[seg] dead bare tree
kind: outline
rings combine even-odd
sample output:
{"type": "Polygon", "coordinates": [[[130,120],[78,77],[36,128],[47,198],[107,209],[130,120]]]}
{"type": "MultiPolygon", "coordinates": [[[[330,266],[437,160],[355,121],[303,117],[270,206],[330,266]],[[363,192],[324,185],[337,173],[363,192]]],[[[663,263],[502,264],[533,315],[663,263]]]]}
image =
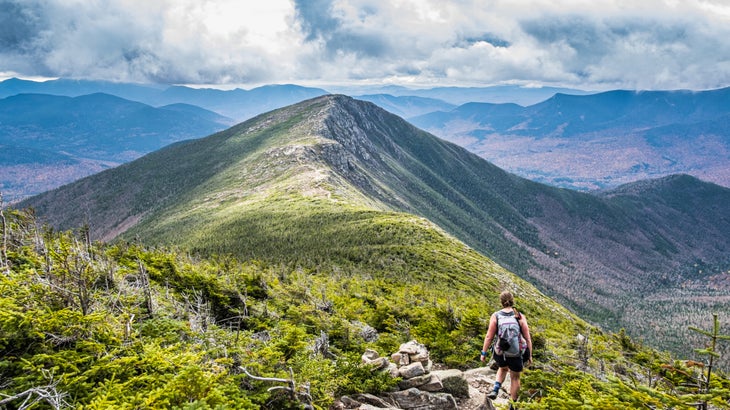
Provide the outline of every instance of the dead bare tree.
{"type": "Polygon", "coordinates": [[[280,383],[285,383],[287,386],[274,386],[267,389],[270,392],[280,390],[287,392],[290,400],[299,402],[303,404],[305,410],[313,410],[312,399],[310,392],[310,387],[308,384],[304,384],[301,389],[298,389],[295,382],[292,368],[289,368],[290,375],[290,379],[272,378],[255,376],[249,373],[245,367],[240,367],[246,375],[252,379],[262,381],[280,383]]]}
{"type": "Polygon", "coordinates": [[[2,194],[0,191],[0,221],[2,224],[2,247],[0,257],[0,266],[5,274],[10,275],[9,263],[7,257],[8,230],[6,217],[4,211],[4,204],[2,194]]]}
{"type": "Polygon", "coordinates": [[[152,300],[150,280],[149,275],[143,262],[139,257],[138,259],[138,265],[140,274],[140,278],[144,294],[145,300],[145,304],[147,312],[149,317],[153,317],[153,305],[152,300]]]}
{"type": "Polygon", "coordinates": [[[49,384],[45,386],[34,387],[14,395],[0,394],[3,398],[0,401],[0,408],[4,408],[11,403],[21,401],[19,404],[14,404],[12,408],[22,410],[34,408],[37,403],[46,402],[49,406],[55,410],[59,410],[72,407],[65,399],[69,394],[58,390],[58,380],[54,380],[51,371],[43,370],[44,377],[49,380],[49,384]]]}
{"type": "MultiPolygon", "coordinates": [[[[710,338],[710,343],[705,349],[695,349],[695,352],[699,354],[708,356],[707,374],[700,381],[700,394],[706,394],[710,393],[710,384],[714,359],[720,357],[720,355],[717,351],[717,342],[720,340],[730,340],[730,335],[719,335],[719,321],[717,313],[713,313],[713,328],[712,332],[703,330],[690,325],[689,329],[699,333],[710,338]]],[[[707,410],[708,406],[707,401],[704,400],[697,404],[698,410],[707,410]]]]}
{"type": "Polygon", "coordinates": [[[183,295],[190,322],[191,329],[198,332],[203,333],[207,331],[211,323],[212,325],[215,321],[212,316],[210,305],[204,296],[202,291],[193,289],[190,295],[186,294],[183,295]]]}

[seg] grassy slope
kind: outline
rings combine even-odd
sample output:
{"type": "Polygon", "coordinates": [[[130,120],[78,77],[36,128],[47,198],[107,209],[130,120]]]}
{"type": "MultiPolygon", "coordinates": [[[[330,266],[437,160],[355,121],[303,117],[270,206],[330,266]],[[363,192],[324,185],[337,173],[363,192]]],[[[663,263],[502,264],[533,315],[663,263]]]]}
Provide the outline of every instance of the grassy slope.
{"type": "MultiPolygon", "coordinates": [[[[11,211],[10,274],[0,276],[0,354],[0,380],[10,395],[48,382],[46,369],[51,367],[59,390],[70,394],[67,398],[74,407],[99,408],[193,407],[200,408],[290,408],[262,383],[253,383],[241,375],[240,365],[262,376],[287,377],[291,368],[299,385],[310,381],[315,404],[325,409],[337,395],[377,387],[376,378],[367,370],[356,370],[359,356],[368,347],[386,355],[413,338],[427,345],[435,362],[462,368],[476,367],[488,313],[497,309],[497,293],[506,287],[516,292],[518,308],[528,316],[535,341],[537,366],[525,374],[522,402],[536,409],[573,408],[583,405],[598,408],[633,408],[649,403],[656,408],[680,408],[671,384],[683,380],[665,356],[635,346],[624,335],[609,335],[589,326],[521,280],[421,218],[396,212],[341,209],[335,221],[325,225],[323,241],[333,229],[339,238],[350,238],[321,261],[238,261],[229,257],[191,258],[184,253],[121,243],[110,247],[87,246],[67,235],[43,234],[39,245],[33,221],[19,228],[11,211]],[[328,335],[328,351],[338,356],[337,361],[312,353],[312,347],[323,334],[328,335]],[[642,381],[645,374],[659,376],[659,364],[666,364],[659,382],[649,389],[642,381]],[[91,302],[85,316],[79,312],[78,296],[85,293],[91,302]],[[149,297],[140,282],[142,266],[152,282],[149,297]],[[367,325],[377,331],[378,339],[367,341],[360,332],[367,325]],[[80,277],[76,264],[93,260],[80,277]],[[579,333],[590,337],[583,348],[576,340],[579,333]],[[54,251],[46,255],[37,251],[47,246],[54,251]],[[362,237],[360,246],[350,247],[358,235],[362,237]],[[148,296],[154,311],[145,310],[148,296]]],[[[301,210],[303,202],[290,199],[301,210]]]]}

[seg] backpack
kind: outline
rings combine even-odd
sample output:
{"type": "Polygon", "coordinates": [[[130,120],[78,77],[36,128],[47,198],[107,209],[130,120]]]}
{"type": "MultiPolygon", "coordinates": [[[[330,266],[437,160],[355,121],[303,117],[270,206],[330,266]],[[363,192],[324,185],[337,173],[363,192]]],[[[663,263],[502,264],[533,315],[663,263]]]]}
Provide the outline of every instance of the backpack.
{"type": "Polygon", "coordinates": [[[515,309],[513,312],[506,313],[502,311],[497,311],[497,337],[494,346],[494,350],[496,354],[506,357],[520,357],[527,347],[521,336],[521,327],[519,321],[521,316],[515,309]]]}

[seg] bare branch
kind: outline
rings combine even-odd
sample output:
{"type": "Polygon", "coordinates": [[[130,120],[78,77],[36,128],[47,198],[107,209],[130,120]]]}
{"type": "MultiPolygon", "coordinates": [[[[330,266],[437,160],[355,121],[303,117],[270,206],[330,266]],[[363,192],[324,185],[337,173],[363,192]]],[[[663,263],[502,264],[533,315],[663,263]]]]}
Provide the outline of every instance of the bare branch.
{"type": "Polygon", "coordinates": [[[59,410],[72,407],[66,402],[65,398],[69,393],[61,392],[57,389],[58,380],[53,381],[53,375],[48,371],[43,371],[44,377],[49,380],[49,384],[45,386],[31,388],[12,396],[0,393],[0,396],[6,396],[0,400],[0,407],[22,399],[23,400],[17,408],[19,410],[23,410],[31,408],[37,403],[44,401],[55,410],[59,410]]]}
{"type": "Polygon", "coordinates": [[[247,369],[245,367],[241,367],[241,368],[247,376],[255,380],[264,381],[276,382],[287,383],[290,381],[286,379],[272,378],[255,376],[249,373],[247,369]]]}

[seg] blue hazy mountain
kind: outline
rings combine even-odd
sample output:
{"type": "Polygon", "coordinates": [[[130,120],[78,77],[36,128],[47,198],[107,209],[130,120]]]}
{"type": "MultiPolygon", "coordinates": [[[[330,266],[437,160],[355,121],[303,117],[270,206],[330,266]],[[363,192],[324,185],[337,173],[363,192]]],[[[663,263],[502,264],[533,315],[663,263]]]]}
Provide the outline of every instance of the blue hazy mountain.
{"type": "Polygon", "coordinates": [[[105,81],[63,79],[51,80],[41,82],[11,78],[0,82],[0,99],[22,93],[31,93],[67,96],[73,97],[96,93],[104,93],[135,101],[150,101],[167,87],[151,84],[120,83],[105,81]]]}
{"type": "Polygon", "coordinates": [[[160,106],[178,103],[184,103],[204,108],[239,121],[247,119],[264,112],[310,98],[326,94],[325,90],[294,85],[268,85],[248,90],[238,88],[233,90],[223,90],[207,88],[194,88],[183,86],[165,86],[149,84],[118,83],[103,81],[58,79],[41,82],[22,80],[13,78],[0,82],[0,98],[23,93],[39,93],[68,96],[72,97],[95,93],[104,93],[154,106],[160,106]]]}
{"type": "MultiPolygon", "coordinates": [[[[150,84],[120,83],[104,81],[62,79],[39,82],[13,78],[0,82],[0,98],[22,93],[41,93],[71,96],[77,96],[99,92],[106,93],[156,106],[174,103],[186,103],[200,106],[238,120],[243,120],[272,109],[282,107],[306,99],[326,94],[327,90],[291,85],[268,85],[247,90],[238,88],[231,90],[150,84]]],[[[439,87],[419,89],[393,85],[386,86],[365,86],[335,87],[329,91],[356,96],[361,99],[369,101],[373,98],[380,98],[375,103],[388,110],[399,108],[400,112],[390,111],[407,118],[428,112],[412,112],[402,109],[414,104],[417,100],[404,101],[391,99],[395,97],[418,97],[440,104],[444,103],[456,106],[469,102],[514,103],[525,106],[546,100],[559,93],[571,95],[584,95],[590,92],[575,89],[548,87],[524,87],[512,85],[503,85],[484,87],[439,87]],[[372,97],[381,93],[390,97],[372,97]]],[[[455,107],[442,107],[437,110],[449,110],[455,107]]]]}
{"type": "Polygon", "coordinates": [[[355,96],[357,99],[371,102],[392,113],[401,117],[406,118],[417,116],[433,112],[451,110],[457,107],[440,99],[412,96],[396,96],[388,94],[370,94],[366,95],[355,96]]]}
{"type": "Polygon", "coordinates": [[[513,103],[524,106],[532,105],[546,100],[559,93],[571,95],[581,95],[592,94],[588,91],[575,89],[552,87],[526,87],[515,85],[500,85],[481,87],[444,87],[422,88],[412,88],[394,85],[385,86],[350,86],[334,87],[329,91],[357,96],[380,94],[386,94],[397,97],[408,96],[434,99],[458,106],[470,102],[507,103],[513,103]]]}
{"type": "Polygon", "coordinates": [[[534,180],[577,189],[591,189],[614,186],[645,178],[659,177],[675,173],[686,173],[730,187],[730,88],[705,91],[613,91],[583,96],[558,94],[540,103],[525,107],[513,104],[467,103],[450,111],[435,112],[409,119],[413,124],[465,147],[504,168],[534,180]]]}
{"type": "Polygon", "coordinates": [[[44,191],[109,167],[123,163],[175,142],[202,137],[226,128],[233,123],[231,119],[201,108],[183,104],[176,104],[159,108],[101,93],[75,97],[41,94],[19,94],[0,100],[0,144],[2,151],[0,158],[0,186],[6,199],[13,200],[44,191]]]}
{"type": "Polygon", "coordinates": [[[158,108],[106,94],[97,93],[76,97],[69,97],[40,94],[21,94],[0,100],[0,143],[22,147],[62,151],[78,156],[115,161],[124,161],[181,140],[205,136],[231,125],[232,121],[215,113],[192,107],[171,106],[171,108],[158,108]]]}

